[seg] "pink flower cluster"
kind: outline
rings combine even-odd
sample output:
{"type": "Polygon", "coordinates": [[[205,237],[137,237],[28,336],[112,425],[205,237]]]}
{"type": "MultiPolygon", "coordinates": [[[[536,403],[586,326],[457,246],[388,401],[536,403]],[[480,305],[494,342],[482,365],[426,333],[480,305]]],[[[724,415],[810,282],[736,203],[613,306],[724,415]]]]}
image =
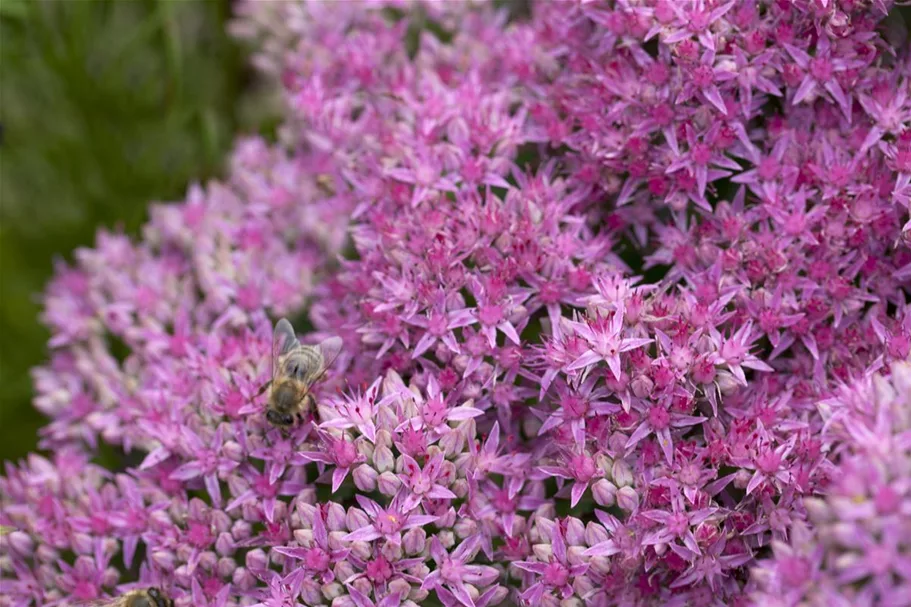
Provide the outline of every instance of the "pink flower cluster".
{"type": "Polygon", "coordinates": [[[907,362],[911,348],[911,57],[907,35],[886,0],[584,0],[520,3],[393,0],[263,2],[241,3],[234,33],[256,41],[258,64],[278,77],[288,106],[279,142],[241,141],[226,182],[192,189],[185,202],[155,207],[141,241],[106,233],[59,272],[45,296],[52,358],[35,373],[37,407],[49,417],[40,454],[7,468],[0,482],[0,525],[12,528],[0,547],[0,607],[65,606],[155,584],[179,606],[486,607],[505,603],[551,607],[762,605],[911,605],[911,483],[907,362]],[[306,344],[338,335],[345,347],[315,391],[317,404],[306,422],[284,431],[266,422],[272,319],[295,313],[306,344]]]}

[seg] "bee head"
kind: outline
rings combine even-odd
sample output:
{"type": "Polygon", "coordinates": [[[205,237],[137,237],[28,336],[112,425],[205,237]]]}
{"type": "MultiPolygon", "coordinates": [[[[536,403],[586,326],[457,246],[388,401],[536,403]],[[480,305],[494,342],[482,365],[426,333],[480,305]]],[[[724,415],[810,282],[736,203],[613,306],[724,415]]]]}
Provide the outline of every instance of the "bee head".
{"type": "Polygon", "coordinates": [[[280,412],[273,409],[267,410],[266,417],[271,424],[278,426],[289,426],[293,424],[294,420],[293,416],[289,414],[280,412]]]}
{"type": "Polygon", "coordinates": [[[173,602],[162,594],[158,589],[153,587],[148,589],[142,593],[137,593],[129,603],[129,607],[173,607],[173,602]]]}
{"type": "Polygon", "coordinates": [[[173,603],[170,599],[166,598],[157,588],[149,588],[147,591],[148,596],[154,601],[154,607],[172,607],[173,603]]]}

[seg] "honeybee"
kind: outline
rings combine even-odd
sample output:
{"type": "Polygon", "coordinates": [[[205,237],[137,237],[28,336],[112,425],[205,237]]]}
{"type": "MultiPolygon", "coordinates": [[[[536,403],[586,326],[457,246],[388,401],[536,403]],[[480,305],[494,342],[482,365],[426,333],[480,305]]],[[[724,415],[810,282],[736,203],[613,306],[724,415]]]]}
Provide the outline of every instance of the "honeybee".
{"type": "Polygon", "coordinates": [[[153,587],[142,590],[137,590],[131,591],[119,597],[111,599],[105,599],[84,603],[79,603],[80,607],[84,606],[95,607],[173,607],[174,602],[158,589],[153,587]]]}
{"type": "Polygon", "coordinates": [[[302,419],[313,405],[313,398],[310,393],[311,387],[321,379],[340,353],[343,341],[338,337],[331,337],[314,346],[300,344],[288,319],[282,318],[275,326],[273,334],[272,371],[271,390],[266,415],[267,420],[275,426],[287,427],[302,419]]]}

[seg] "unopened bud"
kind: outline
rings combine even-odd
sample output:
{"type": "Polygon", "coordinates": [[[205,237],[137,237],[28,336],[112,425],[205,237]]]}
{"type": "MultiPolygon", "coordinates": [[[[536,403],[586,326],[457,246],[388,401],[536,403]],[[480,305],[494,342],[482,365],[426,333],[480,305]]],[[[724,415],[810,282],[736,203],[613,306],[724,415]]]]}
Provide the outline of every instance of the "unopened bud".
{"type": "Polygon", "coordinates": [[[329,531],[340,531],[347,530],[347,514],[345,508],[340,504],[331,501],[328,506],[328,514],[326,518],[326,526],[329,531]]]}
{"type": "Polygon", "coordinates": [[[817,498],[804,498],[803,503],[810,518],[814,523],[819,524],[829,522],[832,518],[832,512],[824,500],[817,498]]]}
{"type": "Polygon", "coordinates": [[[389,496],[395,495],[401,485],[401,480],[396,474],[390,471],[381,473],[377,479],[377,487],[382,494],[389,496]]]}
{"type": "Polygon", "coordinates": [[[477,532],[477,523],[473,520],[467,517],[458,520],[455,524],[454,529],[455,534],[460,538],[463,539],[473,535],[477,532]]]}
{"type": "Polygon", "coordinates": [[[30,536],[26,533],[21,531],[14,531],[6,538],[15,553],[24,557],[30,557],[34,551],[34,542],[30,536]]]}
{"type": "Polygon", "coordinates": [[[421,527],[416,527],[406,532],[403,537],[403,547],[405,551],[410,557],[418,554],[423,550],[426,540],[426,532],[421,527]]]}
{"type": "Polygon", "coordinates": [[[395,465],[395,459],[391,450],[389,447],[379,446],[375,448],[373,455],[373,461],[375,469],[380,473],[382,473],[393,470],[395,465]]]}
{"type": "Polygon", "coordinates": [[[257,582],[256,578],[250,571],[243,567],[238,567],[233,573],[231,577],[233,586],[243,590],[248,590],[255,586],[257,582]]]}
{"type": "Polygon", "coordinates": [[[649,396],[654,388],[654,382],[648,377],[644,375],[639,375],[630,382],[630,387],[634,395],[639,398],[645,398],[649,396]]]}
{"type": "Polygon", "coordinates": [[[493,606],[499,605],[501,603],[506,599],[509,593],[509,589],[504,586],[498,586],[494,591],[488,605],[493,606]]]}
{"type": "Polygon", "coordinates": [[[614,462],[611,471],[611,477],[614,483],[618,488],[632,485],[634,479],[632,470],[629,464],[625,460],[619,459],[614,462]]]}
{"type": "Polygon", "coordinates": [[[437,536],[440,541],[441,545],[447,550],[451,548],[455,545],[455,537],[452,531],[445,530],[438,533],[437,536]]]}
{"type": "Polygon", "coordinates": [[[541,543],[533,545],[532,550],[537,560],[543,562],[549,562],[553,553],[552,545],[548,543],[541,543]]]}
{"type": "Polygon", "coordinates": [[[616,502],[617,487],[611,482],[605,479],[601,479],[592,485],[592,491],[593,497],[596,503],[601,506],[608,507],[613,506],[616,502]]]}
{"type": "Polygon", "coordinates": [[[365,464],[361,464],[354,471],[352,476],[357,489],[364,492],[371,492],[375,490],[377,485],[377,480],[378,474],[373,468],[365,464]]]}
{"type": "Polygon", "coordinates": [[[264,572],[269,565],[269,559],[267,554],[261,549],[253,549],[245,555],[245,562],[246,568],[253,572],[264,572]]]}
{"type": "Polygon", "coordinates": [[[627,512],[634,512],[638,509],[639,503],[639,496],[633,487],[629,486],[621,487],[617,494],[617,505],[623,510],[627,512]]]}
{"type": "Polygon", "coordinates": [[[717,384],[722,395],[729,396],[737,392],[742,386],[732,374],[726,371],[718,371],[716,375],[715,382],[717,384]]]}
{"type": "Polygon", "coordinates": [[[333,600],[337,597],[341,596],[343,592],[343,588],[342,585],[336,582],[325,584],[321,587],[321,592],[324,597],[329,600],[333,600]]]}
{"type": "Polygon", "coordinates": [[[346,516],[346,528],[353,531],[371,524],[370,518],[368,516],[364,511],[358,508],[352,507],[348,509],[346,516]]]}
{"type": "Polygon", "coordinates": [[[216,567],[216,572],[219,577],[223,578],[227,578],[231,577],[238,565],[235,559],[227,557],[221,557],[218,561],[216,567]]]}
{"type": "Polygon", "coordinates": [[[610,474],[613,463],[613,459],[603,452],[600,452],[595,455],[595,463],[603,472],[609,479],[610,474]]]}
{"type": "Polygon", "coordinates": [[[586,545],[591,546],[609,540],[610,537],[606,529],[600,524],[594,522],[590,522],[586,525],[585,532],[585,541],[586,545]]]}

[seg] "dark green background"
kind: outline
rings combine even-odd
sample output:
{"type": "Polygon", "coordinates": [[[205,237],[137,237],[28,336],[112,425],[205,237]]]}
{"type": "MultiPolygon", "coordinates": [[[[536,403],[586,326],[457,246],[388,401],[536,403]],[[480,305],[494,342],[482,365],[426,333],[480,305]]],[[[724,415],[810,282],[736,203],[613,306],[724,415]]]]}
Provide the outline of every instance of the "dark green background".
{"type": "Polygon", "coordinates": [[[235,133],[258,130],[269,115],[264,84],[256,80],[242,51],[225,33],[231,7],[228,0],[0,0],[0,120],[3,126],[0,163],[0,460],[19,458],[35,447],[37,429],[45,422],[30,405],[32,390],[29,369],[46,359],[47,332],[38,321],[41,290],[51,275],[55,257],[69,258],[74,247],[93,244],[98,227],[118,228],[135,235],[146,217],[148,202],[181,200],[189,182],[219,176],[235,133]]]}

